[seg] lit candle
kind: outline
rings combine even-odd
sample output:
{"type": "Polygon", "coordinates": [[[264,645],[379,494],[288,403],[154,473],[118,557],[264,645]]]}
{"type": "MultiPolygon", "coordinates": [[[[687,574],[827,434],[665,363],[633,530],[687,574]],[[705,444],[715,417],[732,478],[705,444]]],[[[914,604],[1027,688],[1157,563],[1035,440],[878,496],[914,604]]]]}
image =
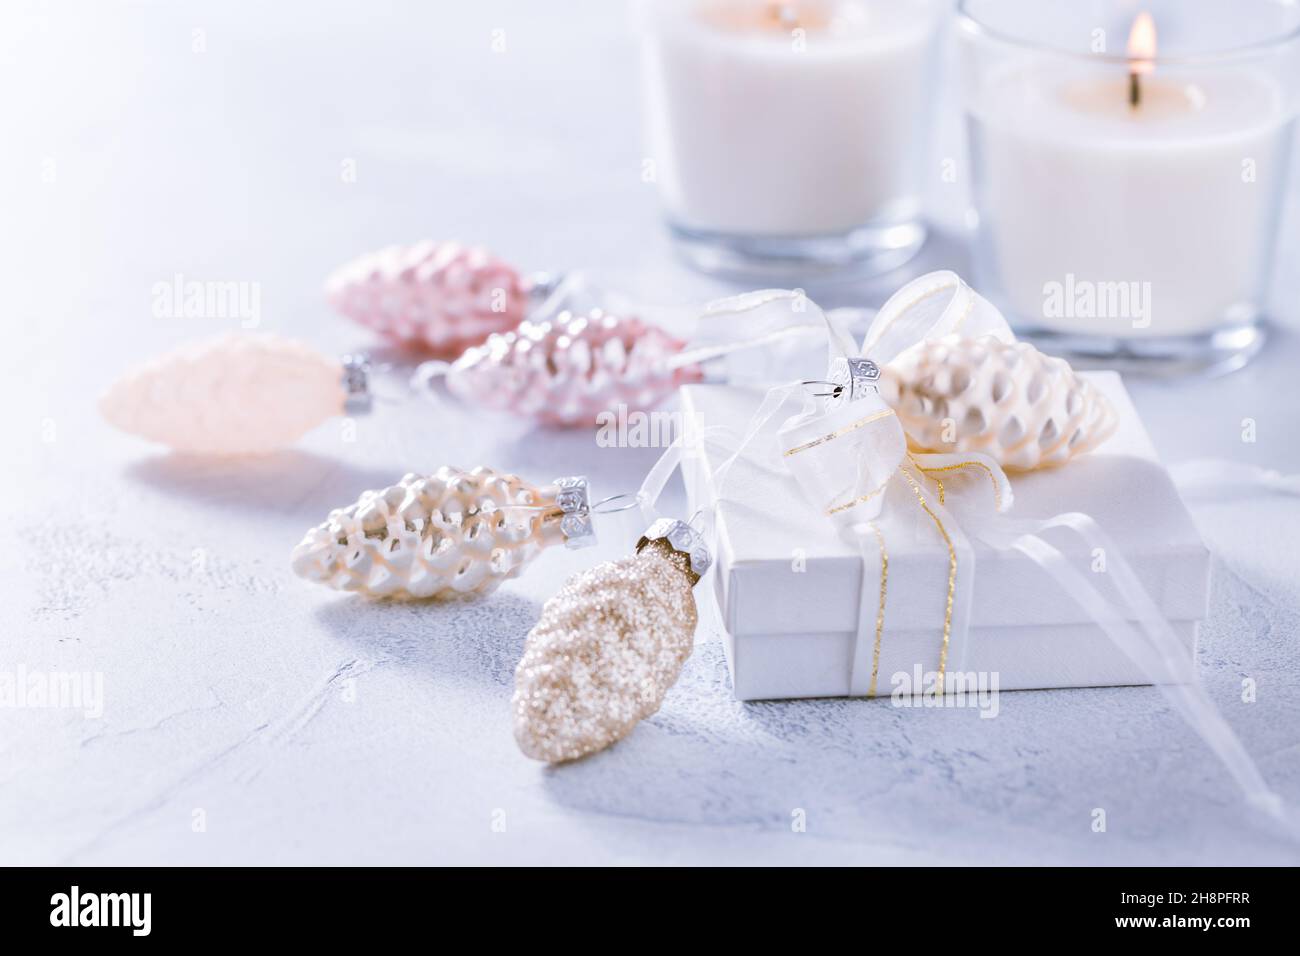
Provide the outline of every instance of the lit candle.
{"type": "Polygon", "coordinates": [[[1129,107],[1136,109],[1141,105],[1141,76],[1152,72],[1154,68],[1153,60],[1156,50],[1156,37],[1154,20],[1148,12],[1142,12],[1135,20],[1130,34],[1127,51],[1129,58],[1129,107]]]}
{"type": "Polygon", "coordinates": [[[976,277],[982,291],[1007,309],[1027,333],[1037,333],[1064,351],[1211,362],[1250,344],[1272,255],[1280,188],[1285,172],[1294,112],[1282,81],[1246,58],[1158,59],[1155,22],[1144,13],[1133,24],[1123,60],[999,44],[966,23],[972,73],[967,78],[974,186],[980,226],[976,277]]]}
{"type": "Polygon", "coordinates": [[[909,239],[894,235],[894,246],[920,243],[917,192],[925,161],[921,152],[928,113],[930,69],[938,8],[929,0],[807,0],[777,3],[748,0],[661,0],[648,6],[647,98],[654,171],[669,218],[681,237],[750,240],[748,250],[760,250],[764,238],[782,244],[784,255],[799,258],[799,239],[814,238],[828,249],[827,240],[867,240],[860,230],[911,227],[909,239]]]}

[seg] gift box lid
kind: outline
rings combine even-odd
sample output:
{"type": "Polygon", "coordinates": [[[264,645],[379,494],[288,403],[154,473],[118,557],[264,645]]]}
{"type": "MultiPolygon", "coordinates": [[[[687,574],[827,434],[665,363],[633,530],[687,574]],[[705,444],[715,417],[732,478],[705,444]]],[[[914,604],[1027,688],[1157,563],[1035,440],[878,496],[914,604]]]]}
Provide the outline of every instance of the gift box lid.
{"type": "MultiPolygon", "coordinates": [[[[842,632],[856,629],[862,571],[861,555],[804,496],[788,472],[773,466],[746,456],[734,464],[715,517],[717,530],[715,584],[725,624],[731,635],[842,632]]],[[[1111,372],[1084,373],[1112,402],[1120,423],[1115,433],[1096,449],[1057,469],[1010,475],[1015,497],[1009,517],[1042,520],[1066,511],[1091,514],[1125,556],[1161,611],[1171,620],[1199,620],[1206,615],[1209,581],[1209,554],[1140,421],[1118,374],[1111,372]]],[[[1020,551],[992,549],[975,542],[975,583],[971,609],[971,627],[1072,624],[1090,620],[1080,605],[1062,593],[1054,578],[1020,551]]],[[[948,561],[933,536],[894,534],[889,542],[890,622],[901,628],[942,626],[943,612],[920,586],[948,561]],[[909,595],[909,581],[917,585],[915,596],[909,595]]],[[[727,385],[691,385],[682,390],[684,429],[688,438],[707,426],[743,435],[764,391],[727,385]]],[[[729,451],[706,441],[684,469],[692,509],[711,505],[716,495],[714,473],[729,451]]],[[[1108,556],[1096,554],[1080,537],[1062,530],[1044,534],[1080,570],[1094,572],[1096,585],[1105,595],[1117,593],[1104,572],[1108,556]]],[[[773,445],[783,416],[779,414],[756,440],[773,445]]]]}

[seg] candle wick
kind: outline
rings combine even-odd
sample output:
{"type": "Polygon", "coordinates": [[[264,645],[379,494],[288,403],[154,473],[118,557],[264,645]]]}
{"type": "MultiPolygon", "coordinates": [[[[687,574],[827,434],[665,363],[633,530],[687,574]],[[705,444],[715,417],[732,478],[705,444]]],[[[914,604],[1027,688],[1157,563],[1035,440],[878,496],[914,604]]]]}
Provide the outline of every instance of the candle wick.
{"type": "Polygon", "coordinates": [[[1135,70],[1130,72],[1129,77],[1129,104],[1131,108],[1135,109],[1139,107],[1141,100],[1141,93],[1140,74],[1135,70]]]}

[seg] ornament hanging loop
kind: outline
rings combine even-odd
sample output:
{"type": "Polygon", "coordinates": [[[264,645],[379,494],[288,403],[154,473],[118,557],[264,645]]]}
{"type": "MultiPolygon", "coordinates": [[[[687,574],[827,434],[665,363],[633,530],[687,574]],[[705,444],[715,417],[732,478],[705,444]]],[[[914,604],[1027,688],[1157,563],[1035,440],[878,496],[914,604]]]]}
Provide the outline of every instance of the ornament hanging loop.
{"type": "Polygon", "coordinates": [[[591,508],[591,514],[612,514],[627,511],[641,506],[642,499],[639,493],[622,493],[609,496],[595,503],[591,508]]]}
{"type": "Polygon", "coordinates": [[[843,384],[825,380],[802,380],[799,385],[806,387],[817,385],[829,387],[830,391],[811,392],[812,397],[827,398],[838,398],[843,390],[843,384]]]}
{"type": "Polygon", "coordinates": [[[565,288],[569,280],[568,274],[539,271],[532,274],[527,281],[531,307],[529,311],[542,310],[555,295],[557,291],[565,288]]]}
{"type": "Polygon", "coordinates": [[[434,387],[434,382],[445,378],[451,368],[451,363],[436,359],[423,362],[415,368],[408,381],[410,389],[418,396],[436,404],[440,402],[434,387]]]}

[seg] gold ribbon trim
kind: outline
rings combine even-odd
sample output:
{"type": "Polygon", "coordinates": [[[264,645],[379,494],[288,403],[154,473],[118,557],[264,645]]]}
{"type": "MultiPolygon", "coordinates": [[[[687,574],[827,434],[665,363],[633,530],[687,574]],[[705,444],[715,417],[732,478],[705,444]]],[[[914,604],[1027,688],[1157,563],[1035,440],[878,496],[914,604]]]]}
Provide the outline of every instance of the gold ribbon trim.
{"type": "Polygon", "coordinates": [[[957,559],[955,547],[949,534],[942,521],[929,505],[919,484],[906,468],[899,469],[910,485],[921,508],[934,522],[946,545],[949,557],[949,568],[945,614],[937,680],[937,693],[942,696],[946,667],[946,660],[949,648],[957,569],[957,559]]]}
{"type": "Polygon", "coordinates": [[[870,525],[879,545],[881,564],[878,612],[876,620],[872,667],[868,696],[874,698],[876,695],[886,603],[888,568],[888,555],[883,535],[875,522],[870,525]]]}
{"type": "Polygon", "coordinates": [[[892,408],[874,413],[840,428],[832,432],[785,451],[784,456],[789,457],[836,439],[874,422],[893,416],[894,412],[892,408]]]}
{"type": "Polygon", "coordinates": [[[870,500],[874,498],[884,491],[888,484],[888,478],[886,482],[874,490],[842,504],[833,506],[826,510],[826,515],[831,516],[847,510],[870,500]]]}
{"type": "MultiPolygon", "coordinates": [[[[983,462],[973,460],[961,462],[945,466],[931,467],[922,466],[913,458],[909,455],[915,467],[928,476],[974,467],[982,469],[990,480],[993,490],[996,508],[1000,512],[1002,508],[1002,499],[1001,490],[991,468],[983,462]]],[[[939,486],[940,492],[940,503],[944,504],[944,496],[942,484],[938,478],[934,479],[939,486]]]]}

